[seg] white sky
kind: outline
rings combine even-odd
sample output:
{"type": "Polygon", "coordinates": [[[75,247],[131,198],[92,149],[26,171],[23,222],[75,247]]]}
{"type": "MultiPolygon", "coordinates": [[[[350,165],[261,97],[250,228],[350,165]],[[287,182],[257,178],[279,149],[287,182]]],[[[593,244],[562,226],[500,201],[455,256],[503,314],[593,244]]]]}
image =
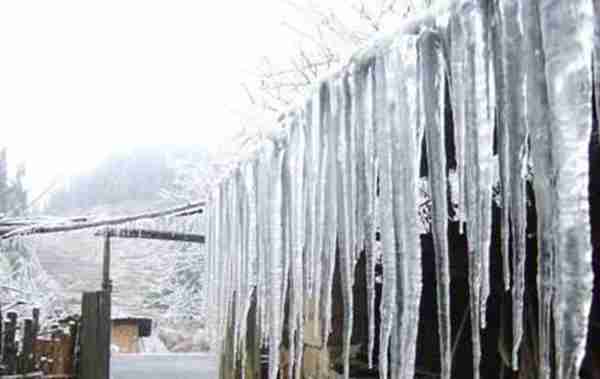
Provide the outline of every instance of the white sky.
{"type": "Polygon", "coordinates": [[[276,0],[230,1],[174,0],[32,1],[0,1],[0,146],[7,146],[11,163],[25,160],[34,189],[42,189],[56,174],[73,172],[91,166],[109,151],[133,145],[163,143],[196,143],[211,146],[220,143],[239,128],[239,118],[230,111],[245,100],[240,84],[260,56],[278,54],[292,47],[281,36],[281,4],[276,0]]]}

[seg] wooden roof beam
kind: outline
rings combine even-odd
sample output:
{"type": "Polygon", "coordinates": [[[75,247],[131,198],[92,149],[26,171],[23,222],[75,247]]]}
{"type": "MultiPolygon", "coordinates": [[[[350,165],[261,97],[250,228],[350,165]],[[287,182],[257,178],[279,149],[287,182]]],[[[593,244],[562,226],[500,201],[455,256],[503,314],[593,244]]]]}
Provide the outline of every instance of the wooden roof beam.
{"type": "Polygon", "coordinates": [[[195,243],[205,243],[205,235],[182,233],[166,231],[162,231],[146,229],[128,228],[106,228],[108,229],[98,231],[93,235],[98,236],[106,236],[118,238],[133,238],[148,239],[168,241],[188,242],[195,243]]]}

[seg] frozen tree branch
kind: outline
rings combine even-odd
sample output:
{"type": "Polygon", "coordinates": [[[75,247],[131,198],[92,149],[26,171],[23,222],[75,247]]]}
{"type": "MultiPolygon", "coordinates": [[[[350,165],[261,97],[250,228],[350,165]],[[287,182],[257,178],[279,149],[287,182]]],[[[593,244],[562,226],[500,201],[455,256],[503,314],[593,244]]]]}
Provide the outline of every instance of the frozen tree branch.
{"type": "Polygon", "coordinates": [[[146,219],[150,219],[169,216],[173,216],[189,211],[203,207],[205,204],[204,200],[177,207],[160,211],[153,211],[136,215],[90,221],[78,222],[70,222],[66,224],[56,224],[52,225],[36,224],[28,226],[15,228],[7,232],[2,235],[2,224],[0,222],[0,234],[4,240],[13,237],[22,235],[39,234],[61,232],[101,227],[105,226],[122,224],[146,219]]]}

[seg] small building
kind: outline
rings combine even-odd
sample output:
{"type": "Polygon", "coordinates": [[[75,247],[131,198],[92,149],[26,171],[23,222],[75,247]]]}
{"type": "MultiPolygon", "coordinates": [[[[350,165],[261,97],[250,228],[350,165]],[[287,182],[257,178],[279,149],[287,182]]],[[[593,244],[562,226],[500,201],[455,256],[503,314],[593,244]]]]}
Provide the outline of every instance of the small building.
{"type": "Polygon", "coordinates": [[[129,317],[112,318],[112,325],[111,348],[115,350],[119,353],[137,353],[141,352],[139,343],[141,338],[150,336],[152,331],[152,320],[148,318],[129,317]]]}

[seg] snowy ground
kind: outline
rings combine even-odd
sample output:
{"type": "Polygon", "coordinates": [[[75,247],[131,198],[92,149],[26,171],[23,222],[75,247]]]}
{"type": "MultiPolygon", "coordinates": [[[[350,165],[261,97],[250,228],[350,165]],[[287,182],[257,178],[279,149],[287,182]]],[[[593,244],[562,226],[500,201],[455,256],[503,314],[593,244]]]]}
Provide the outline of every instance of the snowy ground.
{"type": "Polygon", "coordinates": [[[217,376],[215,358],[209,354],[123,354],[121,355],[113,355],[111,358],[111,379],[215,379],[217,376]]]}

